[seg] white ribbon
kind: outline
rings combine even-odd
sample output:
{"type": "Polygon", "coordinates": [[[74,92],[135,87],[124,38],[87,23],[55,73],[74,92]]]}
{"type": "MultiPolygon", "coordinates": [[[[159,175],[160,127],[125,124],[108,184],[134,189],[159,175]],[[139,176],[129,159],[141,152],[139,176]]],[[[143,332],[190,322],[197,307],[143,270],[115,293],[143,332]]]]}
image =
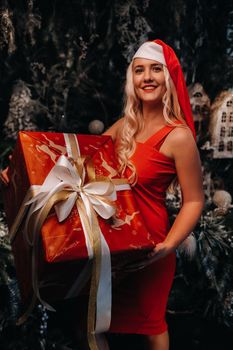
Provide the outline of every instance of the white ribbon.
{"type": "MultiPolygon", "coordinates": [[[[77,198],[80,197],[83,203],[91,226],[92,222],[92,208],[104,219],[110,218],[115,212],[115,208],[111,205],[106,203],[105,199],[112,201],[116,201],[116,191],[113,183],[106,181],[95,181],[84,184],[85,172],[80,175],[77,170],[63,154],[58,160],[54,167],[50,171],[35,197],[28,201],[25,205],[31,205],[27,216],[26,226],[32,214],[36,216],[34,223],[35,228],[40,219],[40,215],[41,211],[51,197],[55,194],[63,190],[70,191],[68,199],[60,202],[55,205],[55,209],[59,222],[65,220],[69,215],[76,202],[77,198]]],[[[104,237],[100,229],[101,245],[101,259],[100,276],[97,297],[96,324],[96,333],[100,333],[109,329],[111,318],[111,261],[110,250],[104,237]]],[[[90,259],[94,256],[88,232],[85,229],[85,225],[83,225],[84,232],[88,254],[90,259]]],[[[29,239],[29,244],[35,244],[29,239]]],[[[81,222],[82,224],[82,215],[80,215],[81,222]]],[[[122,186],[123,191],[126,186],[122,186]]]]}

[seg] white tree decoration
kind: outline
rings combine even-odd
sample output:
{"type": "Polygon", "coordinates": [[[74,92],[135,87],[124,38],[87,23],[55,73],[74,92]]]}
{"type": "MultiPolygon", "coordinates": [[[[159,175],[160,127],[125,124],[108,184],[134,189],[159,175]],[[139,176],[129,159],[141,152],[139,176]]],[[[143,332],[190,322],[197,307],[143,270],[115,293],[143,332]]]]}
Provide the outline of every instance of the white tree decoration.
{"type": "Polygon", "coordinates": [[[230,91],[224,91],[216,98],[211,107],[211,117],[210,124],[209,128],[211,137],[211,144],[213,148],[213,158],[233,158],[233,93],[230,91]]]}

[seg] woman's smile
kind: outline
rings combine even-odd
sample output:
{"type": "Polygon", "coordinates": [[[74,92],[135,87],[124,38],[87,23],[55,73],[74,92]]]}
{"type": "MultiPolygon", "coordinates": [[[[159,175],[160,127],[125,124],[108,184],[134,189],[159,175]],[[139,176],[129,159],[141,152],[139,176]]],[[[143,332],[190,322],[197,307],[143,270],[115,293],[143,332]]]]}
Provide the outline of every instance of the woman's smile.
{"type": "Polygon", "coordinates": [[[149,93],[153,91],[158,87],[154,85],[146,85],[141,88],[147,93],[149,93]]]}

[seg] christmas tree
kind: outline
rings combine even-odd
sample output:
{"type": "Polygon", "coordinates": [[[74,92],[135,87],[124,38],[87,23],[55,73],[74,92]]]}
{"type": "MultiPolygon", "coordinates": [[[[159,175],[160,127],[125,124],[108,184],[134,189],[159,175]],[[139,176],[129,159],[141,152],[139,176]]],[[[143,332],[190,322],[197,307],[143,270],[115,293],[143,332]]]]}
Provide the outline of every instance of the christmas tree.
{"type": "MultiPolygon", "coordinates": [[[[197,140],[202,162],[206,201],[201,219],[187,242],[177,250],[177,272],[169,300],[168,314],[182,315],[186,314],[217,323],[232,331],[233,325],[233,235],[232,197],[233,157],[232,143],[233,137],[233,94],[232,90],[233,72],[233,4],[228,0],[200,1],[169,0],[165,2],[149,0],[92,1],[76,0],[68,1],[22,0],[18,1],[2,0],[0,10],[0,73],[0,108],[1,138],[0,155],[1,169],[6,167],[19,130],[39,130],[81,133],[100,133],[121,116],[123,101],[123,90],[126,68],[139,44],[148,39],[160,38],[174,48],[181,62],[189,89],[197,133],[197,140]],[[220,121],[225,119],[229,121],[226,131],[220,121]],[[187,255],[187,247],[192,250],[187,255]]],[[[21,311],[20,296],[2,203],[1,204],[0,231],[0,322],[1,326],[0,345],[1,349],[75,349],[77,345],[75,337],[62,319],[66,313],[61,305],[57,317],[38,304],[26,322],[21,325],[15,325],[21,311]]],[[[176,217],[180,203],[179,188],[176,193],[168,194],[167,201],[171,221],[176,217]]],[[[193,335],[197,342],[201,342],[197,335],[193,335]]]]}

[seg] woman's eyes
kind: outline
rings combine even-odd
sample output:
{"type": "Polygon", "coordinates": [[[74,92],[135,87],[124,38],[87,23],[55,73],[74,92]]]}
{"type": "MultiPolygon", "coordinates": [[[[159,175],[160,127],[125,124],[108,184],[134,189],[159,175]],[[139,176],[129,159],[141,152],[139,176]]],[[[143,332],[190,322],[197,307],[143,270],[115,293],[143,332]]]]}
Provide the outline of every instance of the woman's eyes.
{"type": "Polygon", "coordinates": [[[161,66],[156,66],[158,65],[154,66],[153,65],[152,70],[156,72],[159,72],[163,69],[162,68],[161,66]]]}
{"type": "Polygon", "coordinates": [[[139,73],[143,72],[143,68],[136,68],[135,71],[135,73],[139,73]]]}
{"type": "MultiPolygon", "coordinates": [[[[153,72],[158,72],[162,71],[162,66],[156,65],[154,66],[152,66],[151,69],[153,72]]],[[[141,74],[140,73],[144,72],[144,68],[142,67],[138,67],[135,69],[135,73],[137,74],[141,74]]]]}

